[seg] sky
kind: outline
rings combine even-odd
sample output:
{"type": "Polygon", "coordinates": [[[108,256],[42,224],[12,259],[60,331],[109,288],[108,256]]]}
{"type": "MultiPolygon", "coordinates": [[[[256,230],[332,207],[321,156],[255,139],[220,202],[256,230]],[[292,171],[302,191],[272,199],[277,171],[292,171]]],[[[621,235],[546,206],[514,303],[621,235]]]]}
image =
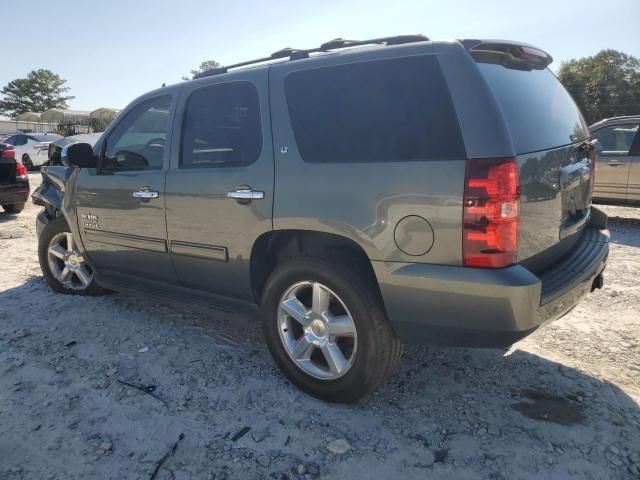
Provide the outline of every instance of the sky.
{"type": "Polygon", "coordinates": [[[196,0],[111,0],[107,2],[80,0],[32,0],[28,1],[4,0],[2,4],[4,57],[0,71],[0,87],[34,69],[48,68],[66,80],[74,99],[69,102],[70,109],[90,110],[103,107],[122,108],[139,95],[167,83],[176,83],[204,60],[215,59],[224,65],[264,56],[285,47],[310,48],[334,38],[363,39],[402,34],[421,33],[435,40],[463,38],[487,38],[516,40],[541,47],[555,57],[551,69],[557,71],[560,61],[592,55],[605,48],[613,48],[640,58],[640,0],[353,0],[315,0],[236,1],[196,0]]]}

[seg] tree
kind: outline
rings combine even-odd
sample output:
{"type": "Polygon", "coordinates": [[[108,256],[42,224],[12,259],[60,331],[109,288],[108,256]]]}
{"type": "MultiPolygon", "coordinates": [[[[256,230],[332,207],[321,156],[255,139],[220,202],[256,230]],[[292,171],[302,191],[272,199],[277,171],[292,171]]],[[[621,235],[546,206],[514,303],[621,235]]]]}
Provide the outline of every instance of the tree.
{"type": "Polygon", "coordinates": [[[590,124],[603,118],[619,115],[628,115],[640,113],[640,59],[615,50],[608,49],[601,51],[593,56],[561,62],[558,77],[576,101],[586,119],[590,124]]]}
{"type": "Polygon", "coordinates": [[[214,60],[206,60],[201,63],[199,67],[190,71],[191,77],[185,76],[182,77],[182,80],[190,80],[198,74],[221,66],[220,63],[214,60]]]}
{"type": "Polygon", "coordinates": [[[38,69],[30,72],[26,78],[15,79],[5,86],[1,92],[4,96],[0,103],[0,113],[13,117],[26,111],[41,112],[54,108],[67,109],[67,101],[75,97],[63,95],[70,89],[65,85],[66,81],[58,75],[47,69],[38,69]]]}

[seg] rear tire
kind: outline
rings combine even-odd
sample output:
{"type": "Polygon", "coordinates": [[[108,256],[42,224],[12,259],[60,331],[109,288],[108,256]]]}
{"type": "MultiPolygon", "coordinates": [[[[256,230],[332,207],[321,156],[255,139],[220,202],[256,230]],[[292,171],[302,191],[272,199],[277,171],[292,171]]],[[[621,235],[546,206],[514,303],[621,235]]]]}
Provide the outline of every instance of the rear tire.
{"type": "Polygon", "coordinates": [[[34,170],[34,166],[32,161],[29,155],[28,154],[24,154],[22,158],[22,163],[28,171],[30,171],[34,170]]]}
{"type": "Polygon", "coordinates": [[[17,203],[19,204],[3,205],[3,209],[4,209],[6,213],[13,214],[17,214],[23,211],[25,207],[25,203],[17,203]]]}
{"type": "Polygon", "coordinates": [[[45,225],[39,237],[38,251],[39,261],[44,278],[51,289],[59,293],[74,295],[86,295],[93,296],[108,293],[108,291],[96,283],[93,272],[82,256],[78,251],[69,227],[64,217],[57,217],[45,225]]]}
{"type": "Polygon", "coordinates": [[[289,380],[308,394],[327,401],[346,403],[355,401],[381,385],[399,365],[403,347],[391,328],[374,281],[356,264],[349,264],[342,258],[334,260],[312,256],[300,256],[288,260],[277,266],[268,279],[262,296],[261,309],[264,335],[269,349],[276,363],[289,380]],[[338,331],[333,322],[341,318],[343,323],[348,315],[351,319],[355,337],[351,345],[348,341],[343,345],[341,334],[334,336],[332,332],[345,332],[349,330],[342,322],[338,331]],[[314,304],[315,289],[317,285],[331,298],[327,303],[326,313],[319,317],[314,304]],[[303,316],[297,311],[292,317],[289,313],[290,309],[282,309],[285,301],[293,300],[292,292],[303,292],[294,299],[302,299],[296,308],[307,313],[303,316]],[[343,355],[339,362],[329,361],[332,354],[325,351],[340,348],[343,355]],[[295,350],[302,342],[304,350],[309,342],[311,353],[298,354],[303,350],[295,350]],[[342,373],[335,365],[344,365],[342,373]],[[315,326],[319,331],[320,337],[315,336],[315,326]],[[294,317],[304,318],[302,324],[294,317]],[[305,288],[311,289],[308,293],[304,293],[305,288]],[[320,325],[326,319],[325,326],[320,325]]]}

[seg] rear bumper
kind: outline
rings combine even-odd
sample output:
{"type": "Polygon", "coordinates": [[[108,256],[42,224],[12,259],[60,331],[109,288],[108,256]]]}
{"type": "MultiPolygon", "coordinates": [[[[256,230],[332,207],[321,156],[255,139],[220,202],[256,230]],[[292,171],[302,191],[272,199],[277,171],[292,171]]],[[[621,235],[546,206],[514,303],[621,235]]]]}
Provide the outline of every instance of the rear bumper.
{"type": "Polygon", "coordinates": [[[498,347],[507,346],[524,337],[545,323],[559,318],[575,307],[582,297],[601,285],[608,254],[609,232],[590,227],[583,231],[574,249],[550,270],[539,277],[520,265],[494,270],[436,265],[381,262],[372,262],[379,284],[389,318],[396,333],[404,343],[478,347],[498,347]]]}
{"type": "Polygon", "coordinates": [[[22,203],[27,203],[29,196],[29,183],[28,182],[19,182],[6,185],[0,185],[0,205],[10,205],[22,203]]]}

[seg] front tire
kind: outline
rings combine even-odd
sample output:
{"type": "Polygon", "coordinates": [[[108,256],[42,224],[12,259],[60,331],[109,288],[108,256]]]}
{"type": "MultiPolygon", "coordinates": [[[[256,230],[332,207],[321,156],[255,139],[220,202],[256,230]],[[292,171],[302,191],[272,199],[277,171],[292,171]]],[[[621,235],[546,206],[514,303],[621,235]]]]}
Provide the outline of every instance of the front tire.
{"type": "Polygon", "coordinates": [[[264,335],[269,349],[277,365],[291,382],[309,394],[326,401],[346,403],[355,401],[381,385],[398,366],[402,351],[402,346],[390,326],[375,283],[358,265],[345,264],[341,259],[332,260],[310,256],[301,256],[286,261],[277,267],[268,279],[263,293],[261,307],[264,335]]]}
{"type": "Polygon", "coordinates": [[[25,203],[17,203],[19,204],[3,205],[3,209],[4,209],[6,213],[13,214],[17,214],[23,211],[25,207],[25,203]]]}
{"type": "Polygon", "coordinates": [[[39,261],[44,278],[51,289],[59,293],[74,295],[100,295],[108,292],[95,282],[93,271],[79,251],[69,227],[64,217],[57,217],[46,224],[41,233],[38,247],[39,261]]]}

